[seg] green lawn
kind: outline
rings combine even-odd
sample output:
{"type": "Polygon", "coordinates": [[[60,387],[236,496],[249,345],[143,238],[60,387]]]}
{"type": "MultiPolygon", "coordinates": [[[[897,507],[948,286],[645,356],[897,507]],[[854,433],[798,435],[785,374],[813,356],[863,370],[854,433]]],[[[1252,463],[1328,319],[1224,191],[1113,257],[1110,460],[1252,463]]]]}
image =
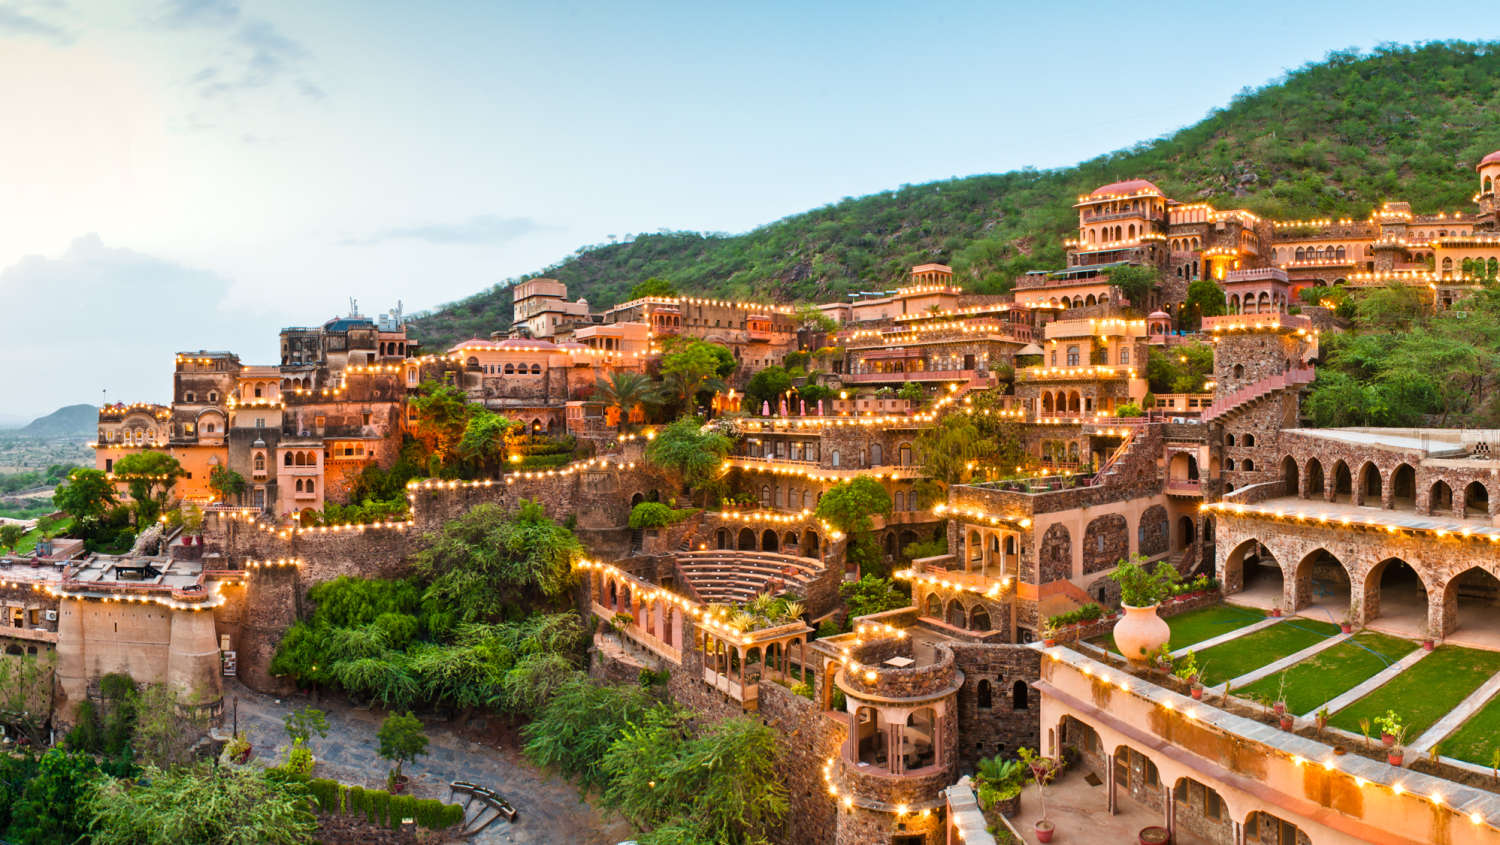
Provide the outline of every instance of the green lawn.
{"type": "Polygon", "coordinates": [[[1434,652],[1371,693],[1335,714],[1330,721],[1335,726],[1358,733],[1360,717],[1375,718],[1393,709],[1409,727],[1406,740],[1413,741],[1500,669],[1500,653],[1452,646],[1440,646],[1434,652]]]}
{"type": "Polygon", "coordinates": [[[1197,661],[1203,672],[1205,684],[1215,685],[1242,675],[1320,642],[1340,632],[1337,625],[1301,618],[1288,618],[1278,623],[1198,653],[1197,661]]]}
{"type": "MultiPolygon", "coordinates": [[[[1169,649],[1174,650],[1195,644],[1263,620],[1266,615],[1261,611],[1252,609],[1220,604],[1186,612],[1166,619],[1170,632],[1169,649]]],[[[1111,633],[1093,640],[1097,644],[1119,654],[1111,633]]]]}
{"type": "Polygon", "coordinates": [[[1241,689],[1239,693],[1246,696],[1263,695],[1273,697],[1277,694],[1282,676],[1286,677],[1286,699],[1289,711],[1296,714],[1310,713],[1337,696],[1376,674],[1418,647],[1416,643],[1380,633],[1363,632],[1281,672],[1274,674],[1241,689]]]}
{"type": "Polygon", "coordinates": [[[1500,695],[1492,699],[1451,735],[1440,743],[1440,754],[1480,765],[1491,766],[1495,749],[1500,748],[1500,695]]]}

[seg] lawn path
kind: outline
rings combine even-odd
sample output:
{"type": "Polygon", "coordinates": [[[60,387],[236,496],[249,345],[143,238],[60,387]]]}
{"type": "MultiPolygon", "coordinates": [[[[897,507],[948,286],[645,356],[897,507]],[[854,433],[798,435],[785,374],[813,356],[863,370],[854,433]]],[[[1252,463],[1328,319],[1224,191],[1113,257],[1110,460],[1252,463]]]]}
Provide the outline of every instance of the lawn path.
{"type": "Polygon", "coordinates": [[[1268,617],[1262,620],[1241,628],[1236,629],[1200,642],[1187,645],[1171,652],[1170,656],[1175,659],[1181,657],[1190,651],[1205,650],[1243,636],[1256,632],[1281,621],[1278,617],[1268,617]]]}

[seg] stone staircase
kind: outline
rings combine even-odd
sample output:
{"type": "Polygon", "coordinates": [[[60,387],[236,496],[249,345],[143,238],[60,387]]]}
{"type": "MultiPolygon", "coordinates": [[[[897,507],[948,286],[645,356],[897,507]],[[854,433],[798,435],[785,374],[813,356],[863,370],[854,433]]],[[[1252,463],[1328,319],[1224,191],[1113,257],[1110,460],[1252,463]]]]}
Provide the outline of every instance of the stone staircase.
{"type": "Polygon", "coordinates": [[[1248,406],[1266,397],[1289,387],[1297,387],[1312,382],[1315,376],[1315,367],[1310,366],[1295,368],[1280,374],[1262,379],[1212,403],[1202,414],[1202,420],[1208,422],[1248,406]]]}

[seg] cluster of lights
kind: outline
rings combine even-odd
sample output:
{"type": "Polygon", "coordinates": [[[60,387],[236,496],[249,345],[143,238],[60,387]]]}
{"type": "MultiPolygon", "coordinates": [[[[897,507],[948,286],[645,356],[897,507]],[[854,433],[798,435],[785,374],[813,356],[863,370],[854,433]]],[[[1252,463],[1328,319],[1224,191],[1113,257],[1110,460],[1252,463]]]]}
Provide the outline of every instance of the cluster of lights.
{"type": "Polygon", "coordinates": [[[1079,204],[1092,204],[1102,202],[1145,197],[1156,197],[1161,198],[1165,197],[1160,191],[1154,188],[1143,188],[1130,193],[1089,194],[1079,195],[1079,204]]]}
{"type": "Polygon", "coordinates": [[[99,413],[101,420],[118,415],[122,418],[132,412],[145,412],[153,415],[159,420],[169,419],[171,413],[170,408],[154,403],[136,402],[128,405],[121,403],[102,406],[99,413]]]}
{"type": "Polygon", "coordinates": [[[614,307],[611,311],[616,312],[640,305],[658,304],[663,305],[692,305],[749,310],[760,310],[789,315],[795,314],[797,309],[789,306],[737,301],[728,301],[712,299],[687,297],[662,297],[650,296],[629,301],[614,307]]]}
{"type": "MultiPolygon", "coordinates": [[[[829,792],[835,802],[847,810],[851,810],[855,802],[853,794],[841,791],[833,777],[833,769],[837,758],[829,757],[823,768],[823,776],[829,792]]],[[[933,810],[929,807],[916,811],[904,802],[895,806],[895,811],[898,818],[905,818],[909,816],[916,816],[925,820],[931,816],[933,810]]]]}
{"type": "Polygon", "coordinates": [[[902,327],[894,330],[858,330],[843,336],[845,343],[851,343],[867,338],[875,339],[886,345],[916,342],[920,340],[920,335],[937,332],[965,334],[984,333],[988,334],[999,333],[1009,334],[1013,324],[993,318],[982,318],[978,320],[957,320],[902,327]]]}
{"type": "Polygon", "coordinates": [[[178,354],[175,359],[177,364],[180,365],[185,363],[189,364],[208,365],[224,359],[212,357],[206,357],[178,354]]]}
{"type": "Polygon", "coordinates": [[[736,458],[726,460],[722,466],[722,470],[727,471],[734,469],[763,472],[802,478],[818,482],[840,482],[852,474],[879,479],[899,480],[905,478],[912,478],[921,476],[920,469],[904,470],[895,469],[884,472],[847,469],[831,469],[826,471],[810,470],[800,466],[787,466],[770,459],[736,458]]]}
{"type": "Polygon", "coordinates": [[[278,558],[280,559],[248,560],[243,561],[244,568],[249,570],[268,569],[301,568],[305,562],[299,558],[278,558]]]}
{"type": "Polygon", "coordinates": [[[1138,236],[1117,241],[1087,241],[1079,239],[1064,239],[1063,246],[1083,251],[1100,251],[1127,248],[1141,245],[1147,242],[1161,242],[1167,240],[1164,235],[1153,233],[1144,233],[1138,236]]]}
{"type": "Polygon", "coordinates": [[[1042,310],[1055,309],[1059,307],[1043,303],[985,303],[961,308],[896,315],[893,319],[897,322],[955,318],[971,316],[982,313],[1003,313],[1013,310],[1042,310]]]}
{"type": "Polygon", "coordinates": [[[1136,370],[1132,368],[1122,368],[1104,365],[1081,367],[1059,367],[1037,366],[1022,368],[1018,372],[1023,379],[1030,380],[1072,378],[1112,378],[1117,377],[1136,378],[1136,370]]]}
{"type": "Polygon", "coordinates": [[[1201,504],[1199,509],[1241,516],[1245,515],[1291,522],[1346,527],[1360,527],[1386,531],[1390,534],[1406,533],[1444,538],[1450,537],[1500,543],[1500,533],[1477,531],[1467,526],[1459,530],[1419,527],[1384,522],[1376,519],[1339,514],[1287,510],[1279,508],[1254,507],[1237,503],[1218,502],[1201,504]]]}
{"type": "MultiPolygon", "coordinates": [[[[201,601],[187,602],[159,595],[98,595],[76,594],[50,586],[43,588],[52,598],[98,601],[102,603],[137,604],[152,604],[176,610],[198,611],[215,609],[225,603],[226,599],[219,591],[217,583],[213,590],[206,594],[201,601]]],[[[112,589],[108,586],[95,584],[79,585],[88,589],[112,589]]],[[[127,587],[116,587],[116,589],[130,589],[127,587]]]]}
{"type": "Polygon", "coordinates": [[[1318,329],[1309,330],[1298,324],[1306,322],[1306,318],[1294,319],[1293,315],[1285,315],[1277,313],[1257,316],[1231,315],[1238,319],[1232,320],[1228,317],[1212,317],[1204,318],[1204,327],[1211,333],[1287,329],[1300,336],[1317,335],[1318,329]]]}
{"type": "Polygon", "coordinates": [[[1202,251],[1202,255],[1209,258],[1222,257],[1230,258],[1240,256],[1242,251],[1239,247],[1225,246],[1215,246],[1202,251]]]}
{"type": "MultiPolygon", "coordinates": [[[[639,433],[621,434],[616,437],[617,441],[621,443],[638,441],[639,440],[649,441],[654,440],[656,433],[655,429],[647,429],[639,433]]],[[[731,398],[733,398],[733,390],[730,391],[731,398]]]]}
{"type": "Polygon", "coordinates": [[[1346,266],[1357,264],[1356,258],[1350,257],[1345,259],[1333,258],[1335,259],[1296,260],[1287,263],[1282,266],[1292,269],[1346,266]]]}
{"type": "Polygon", "coordinates": [[[981,509],[950,505],[943,503],[939,503],[933,507],[933,513],[939,517],[956,518],[979,522],[987,522],[992,525],[998,525],[1002,523],[1013,524],[1025,529],[1030,527],[1032,523],[1031,518],[992,514],[981,509]]]}
{"type": "MultiPolygon", "coordinates": [[[[745,522],[762,522],[774,524],[794,524],[812,520],[816,517],[812,510],[805,509],[791,514],[765,510],[751,511],[724,511],[717,515],[723,520],[745,522]]],[[[829,538],[836,541],[846,536],[825,520],[818,519],[817,523],[829,538]]]]}
{"type": "MultiPolygon", "coordinates": [[[[511,472],[504,477],[504,483],[512,484],[516,478],[527,479],[562,477],[597,468],[602,469],[633,469],[637,465],[635,461],[625,462],[602,458],[594,458],[569,464],[555,469],[511,472]]],[[[426,479],[409,481],[407,487],[409,491],[434,489],[441,490],[450,490],[492,487],[502,482],[492,479],[467,481],[426,479]]]]}
{"type": "Polygon", "coordinates": [[[656,587],[610,564],[581,558],[575,562],[575,568],[584,571],[597,571],[609,576],[630,582],[632,586],[644,591],[631,590],[633,597],[638,595],[644,601],[665,601],[675,605],[685,612],[697,616],[703,615],[702,605],[677,593],[662,588],[656,587]]]}
{"type": "Polygon", "coordinates": [[[391,374],[399,374],[405,368],[401,364],[374,364],[372,365],[350,365],[343,368],[343,373],[358,375],[391,374]]]}
{"type": "Polygon", "coordinates": [[[987,589],[938,577],[934,575],[909,569],[902,569],[893,573],[893,577],[902,580],[910,581],[914,584],[923,584],[952,591],[970,592],[991,600],[998,600],[1006,589],[1010,587],[1013,579],[1007,576],[993,582],[987,589]]]}
{"type": "Polygon", "coordinates": [[[964,288],[954,285],[940,284],[938,285],[916,285],[901,287],[897,289],[898,296],[908,296],[937,293],[959,295],[963,293],[964,288]]]}

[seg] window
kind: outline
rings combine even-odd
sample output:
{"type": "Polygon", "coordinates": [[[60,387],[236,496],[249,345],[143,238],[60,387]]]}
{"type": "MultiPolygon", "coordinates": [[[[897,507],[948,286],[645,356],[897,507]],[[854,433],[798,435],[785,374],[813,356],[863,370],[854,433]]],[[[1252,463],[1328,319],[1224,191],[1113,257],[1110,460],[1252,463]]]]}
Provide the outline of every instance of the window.
{"type": "Polygon", "coordinates": [[[365,427],[371,425],[372,417],[372,413],[367,411],[362,413],[362,423],[365,427]]]}
{"type": "Polygon", "coordinates": [[[1068,346],[1066,357],[1067,366],[1074,367],[1078,366],[1080,362],[1079,346],[1068,346]]]}
{"type": "Polygon", "coordinates": [[[831,456],[831,465],[836,468],[841,466],[841,458],[839,450],[833,450],[831,456]]]}
{"type": "Polygon", "coordinates": [[[218,400],[218,393],[215,391],[209,391],[207,395],[209,403],[216,403],[218,400]]]}
{"type": "Polygon", "coordinates": [[[265,471],[265,457],[264,453],[256,453],[254,457],[254,471],[258,473],[265,471]]]}
{"type": "Polygon", "coordinates": [[[1119,363],[1122,365],[1130,365],[1130,351],[1128,346],[1122,346],[1119,355],[1119,363]]]}
{"type": "Polygon", "coordinates": [[[195,393],[192,391],[186,391],[184,394],[184,402],[191,403],[195,401],[195,393]]]}

